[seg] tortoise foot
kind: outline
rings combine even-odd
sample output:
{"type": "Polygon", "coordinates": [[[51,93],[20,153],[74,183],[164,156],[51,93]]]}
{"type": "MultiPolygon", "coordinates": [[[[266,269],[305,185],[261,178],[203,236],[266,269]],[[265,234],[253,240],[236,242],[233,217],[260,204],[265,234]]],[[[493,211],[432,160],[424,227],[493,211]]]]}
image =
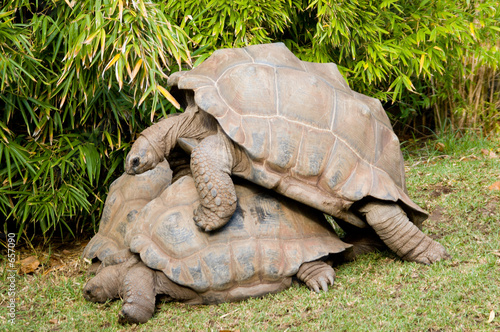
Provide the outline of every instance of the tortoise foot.
{"type": "Polygon", "coordinates": [[[222,218],[214,212],[200,204],[197,209],[193,211],[194,216],[193,219],[196,225],[202,229],[208,232],[219,228],[223,226],[228,222],[230,218],[222,218]]]}
{"type": "Polygon", "coordinates": [[[145,310],[138,305],[134,304],[125,303],[122,307],[121,311],[119,312],[118,321],[121,324],[138,324],[145,323],[152,317],[153,313],[149,310],[145,310]]]}
{"type": "Polygon", "coordinates": [[[328,291],[328,285],[332,286],[334,282],[335,277],[335,273],[333,268],[325,262],[321,261],[315,261],[302,264],[297,274],[297,277],[304,282],[305,282],[308,287],[318,293],[322,290],[324,291],[328,291]]]}
{"type": "Polygon", "coordinates": [[[426,239],[428,242],[425,250],[421,252],[416,253],[416,250],[410,253],[403,257],[404,260],[411,261],[419,263],[428,265],[441,260],[446,260],[451,258],[451,257],[443,246],[439,243],[427,237],[426,239]]]}
{"type": "Polygon", "coordinates": [[[367,204],[359,210],[365,214],[367,222],[372,227],[383,242],[400,257],[405,260],[425,264],[431,264],[442,259],[446,259],[450,257],[442,245],[433,240],[421,231],[416,225],[411,222],[406,214],[399,205],[391,203],[374,201],[367,204]]]}

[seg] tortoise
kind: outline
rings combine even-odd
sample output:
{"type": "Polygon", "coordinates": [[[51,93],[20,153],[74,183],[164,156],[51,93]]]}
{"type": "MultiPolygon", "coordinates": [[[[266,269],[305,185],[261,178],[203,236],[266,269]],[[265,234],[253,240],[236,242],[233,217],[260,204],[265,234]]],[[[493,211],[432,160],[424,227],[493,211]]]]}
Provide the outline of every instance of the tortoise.
{"type": "Polygon", "coordinates": [[[149,203],[138,213],[129,218],[124,242],[135,255],[123,262],[104,267],[84,286],[84,297],[91,301],[100,302],[119,297],[124,298],[120,318],[121,322],[142,323],[150,319],[154,312],[156,295],[163,294],[167,300],[174,300],[192,304],[208,304],[235,301],[281,291],[292,285],[292,277],[296,276],[315,291],[326,290],[334,281],[335,274],[331,264],[336,256],[342,261],[342,254],[350,251],[352,246],[341,241],[326,221],[322,213],[312,208],[283,197],[277,193],[237,179],[235,189],[238,199],[237,208],[227,224],[214,232],[204,232],[192,222],[193,210],[199,199],[194,180],[191,176],[184,176],[174,183],[149,203]]]}
{"type": "Polygon", "coordinates": [[[172,174],[169,163],[165,161],[161,163],[155,168],[137,176],[132,176],[125,173],[115,180],[110,186],[108,195],[106,199],[99,227],[99,231],[90,241],[85,248],[82,257],[91,260],[97,260],[95,266],[88,272],[95,272],[94,269],[112,264],[120,263],[130,258],[131,254],[124,242],[125,233],[128,225],[136,214],[148,203],[159,195],[171,184],[172,174]]]}
{"type": "Polygon", "coordinates": [[[248,46],[244,48],[217,50],[199,66],[189,71],[182,71],[172,74],[168,80],[172,95],[185,107],[184,113],[164,119],[144,130],[133,145],[126,159],[126,173],[137,174],[155,167],[158,162],[169,158],[172,148],[186,146],[185,141],[194,140],[190,166],[200,195],[200,204],[195,211],[194,222],[207,232],[222,226],[232,217],[237,205],[234,187],[230,175],[241,177],[322,211],[348,224],[361,228],[371,227],[392,251],[406,260],[427,264],[450,257],[444,247],[424,234],[420,229],[428,214],[410,199],[406,189],[403,159],[398,139],[379,100],[364,95],[351,90],[334,63],[316,63],[301,61],[281,43],[248,46]]]}

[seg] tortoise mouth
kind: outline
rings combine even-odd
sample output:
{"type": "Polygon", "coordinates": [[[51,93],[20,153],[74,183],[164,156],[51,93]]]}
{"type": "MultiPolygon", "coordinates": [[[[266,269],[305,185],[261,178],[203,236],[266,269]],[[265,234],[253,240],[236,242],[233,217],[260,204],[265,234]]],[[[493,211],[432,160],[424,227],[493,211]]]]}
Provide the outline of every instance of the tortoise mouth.
{"type": "Polygon", "coordinates": [[[134,157],[130,159],[132,160],[127,160],[126,174],[133,175],[140,173],[141,160],[142,159],[137,156],[134,157]]]}
{"type": "Polygon", "coordinates": [[[125,172],[130,175],[134,175],[138,174],[138,169],[140,166],[140,158],[137,156],[128,156],[126,159],[125,172]]]}
{"type": "Polygon", "coordinates": [[[126,159],[125,172],[130,175],[139,175],[144,173],[155,168],[157,166],[158,162],[159,161],[153,160],[149,160],[152,158],[141,158],[141,157],[133,155],[126,159]]]}

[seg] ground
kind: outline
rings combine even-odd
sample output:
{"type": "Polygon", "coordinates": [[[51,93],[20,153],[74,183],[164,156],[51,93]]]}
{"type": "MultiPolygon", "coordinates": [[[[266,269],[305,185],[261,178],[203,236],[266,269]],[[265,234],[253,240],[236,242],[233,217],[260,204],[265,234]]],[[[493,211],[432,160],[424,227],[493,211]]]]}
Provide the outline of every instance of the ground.
{"type": "MultiPolygon", "coordinates": [[[[431,213],[424,225],[424,232],[444,245],[452,256],[451,260],[428,266],[404,262],[388,251],[366,255],[351,263],[336,266],[337,277],[334,285],[327,293],[315,294],[299,283],[282,293],[236,303],[206,306],[192,306],[176,303],[160,303],[156,314],[147,324],[121,326],[117,321],[117,314],[121,306],[121,300],[97,305],[84,300],[81,289],[90,277],[86,273],[87,264],[79,258],[88,239],[61,243],[54,241],[43,247],[19,247],[17,262],[29,257],[34,257],[31,262],[23,261],[26,274],[16,275],[14,280],[15,294],[10,294],[7,286],[0,291],[0,318],[3,328],[14,331],[74,331],[83,330],[136,331],[191,330],[236,331],[241,330],[312,331],[324,330],[349,331],[395,330],[402,331],[500,331],[500,157],[500,149],[493,144],[489,149],[473,148],[457,153],[447,154],[438,150],[428,153],[405,151],[407,180],[410,196],[421,206],[431,213]],[[9,303],[13,298],[15,305],[15,320],[13,325],[9,319],[9,303]]],[[[6,285],[10,285],[6,256],[2,256],[0,275],[6,285]]]]}

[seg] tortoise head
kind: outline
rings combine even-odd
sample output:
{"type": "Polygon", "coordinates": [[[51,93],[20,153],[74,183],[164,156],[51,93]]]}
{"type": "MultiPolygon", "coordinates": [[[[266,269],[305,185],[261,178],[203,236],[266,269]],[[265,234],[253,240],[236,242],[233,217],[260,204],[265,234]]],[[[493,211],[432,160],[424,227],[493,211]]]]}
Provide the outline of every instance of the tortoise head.
{"type": "Polygon", "coordinates": [[[158,163],[162,161],[164,158],[150,142],[145,136],[140,136],[135,142],[132,147],[126,158],[125,167],[126,173],[131,175],[140,174],[145,172],[156,167],[158,163]]]}
{"type": "Polygon", "coordinates": [[[86,300],[93,302],[97,302],[101,303],[104,302],[110,298],[112,298],[108,293],[103,285],[100,285],[91,279],[85,286],[83,290],[83,295],[86,300]]]}
{"type": "Polygon", "coordinates": [[[83,295],[86,300],[93,302],[97,302],[101,303],[106,301],[109,299],[114,299],[119,297],[120,287],[120,283],[123,278],[120,274],[120,265],[114,265],[106,267],[99,271],[99,269],[97,273],[94,277],[87,282],[83,289],[83,295]]]}

